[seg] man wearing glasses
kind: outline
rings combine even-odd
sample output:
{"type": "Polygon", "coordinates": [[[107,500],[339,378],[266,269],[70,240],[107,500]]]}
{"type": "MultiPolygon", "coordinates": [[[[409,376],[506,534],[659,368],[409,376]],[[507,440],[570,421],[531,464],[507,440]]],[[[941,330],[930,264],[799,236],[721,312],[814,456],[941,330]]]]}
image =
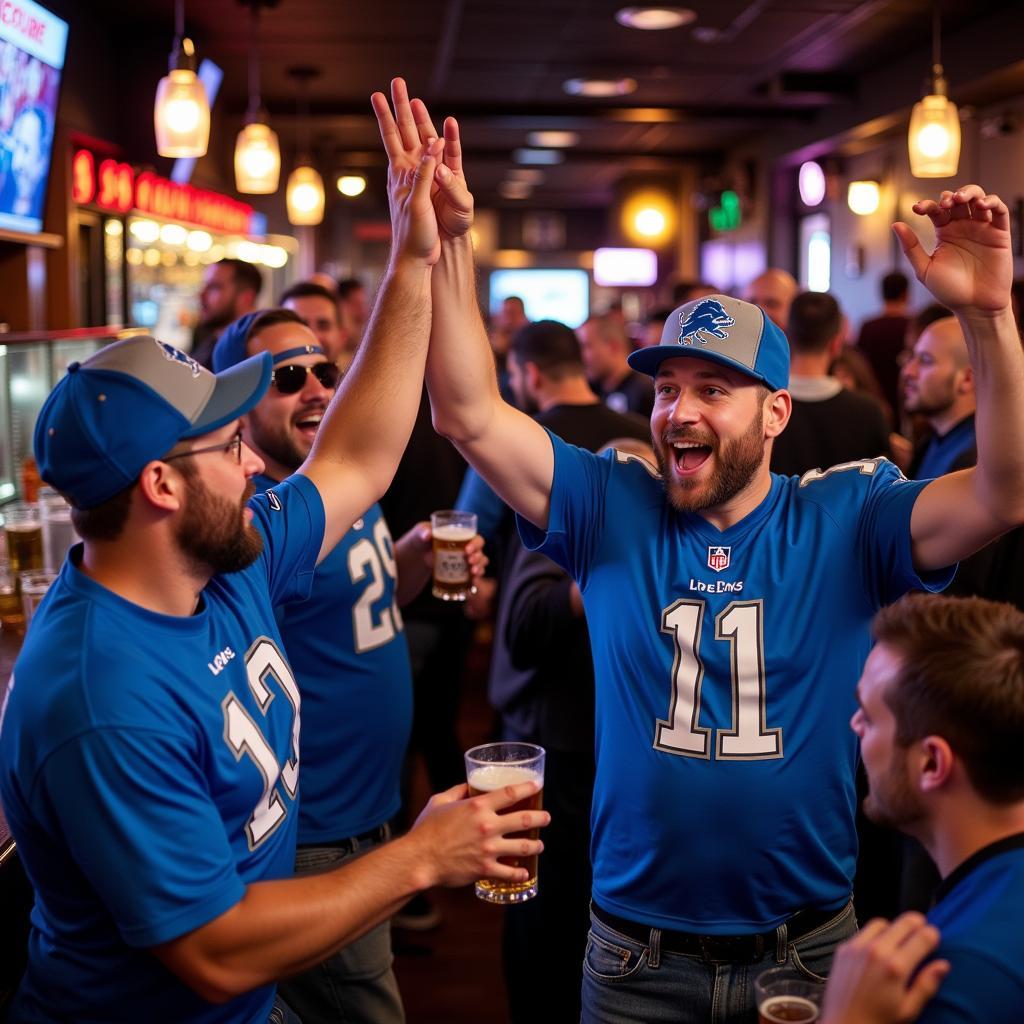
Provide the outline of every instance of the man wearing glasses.
{"type": "Polygon", "coordinates": [[[270,494],[249,500],[264,463],[238,436],[240,422],[269,386],[272,359],[266,352],[216,376],[171,347],[144,336],[113,344],[69,371],[47,399],[36,424],[35,450],[42,477],[70,499],[83,545],[74,548],[31,625],[0,714],[0,798],[35,892],[28,967],[12,1011],[13,1021],[252,1022],[295,1020],[283,1005],[275,1006],[274,980],[307,969],[388,917],[414,892],[434,884],[462,884],[483,876],[525,878],[525,871],[504,866],[495,857],[538,853],[540,842],[503,839],[504,829],[534,828],[548,821],[542,811],[499,818],[496,811],[534,792],[530,784],[468,801],[459,786],[434,799],[411,833],[341,869],[310,877],[293,878],[299,787],[300,698],[273,613],[274,605],[307,596],[314,567],[388,486],[417,410],[431,315],[430,277],[440,244],[428,195],[440,146],[434,144],[418,159],[393,163],[388,179],[395,241],[369,335],[299,472],[270,494]]]}
{"type": "MultiPolygon", "coordinates": [[[[302,794],[298,818],[297,874],[309,874],[346,862],[389,840],[389,822],[400,808],[400,773],[412,723],[412,671],[399,608],[420,591],[430,577],[431,536],[427,524],[417,525],[394,544],[379,504],[373,503],[318,566],[307,601],[279,606],[275,614],[303,701],[302,794]]],[[[304,463],[341,375],[299,313],[282,307],[248,315],[229,325],[214,351],[213,365],[217,372],[239,364],[252,354],[269,351],[273,362],[272,386],[245,418],[245,441],[264,460],[265,471],[253,478],[258,492],[272,491],[304,463]]],[[[400,1024],[405,1018],[392,964],[390,925],[386,920],[321,964],[282,984],[281,993],[305,1023],[342,1020],[356,1024],[400,1024]]],[[[479,569],[481,539],[473,541],[473,559],[479,569]]]]}

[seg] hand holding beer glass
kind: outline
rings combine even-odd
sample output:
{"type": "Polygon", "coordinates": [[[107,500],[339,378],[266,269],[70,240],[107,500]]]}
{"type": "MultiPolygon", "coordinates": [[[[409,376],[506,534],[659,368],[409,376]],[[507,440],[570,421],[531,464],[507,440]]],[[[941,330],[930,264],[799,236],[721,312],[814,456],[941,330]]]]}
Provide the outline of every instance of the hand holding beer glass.
{"type": "Polygon", "coordinates": [[[431,519],[434,558],[432,595],[444,601],[464,601],[473,590],[472,575],[466,549],[467,544],[475,538],[477,531],[477,517],[475,513],[453,510],[432,512],[431,519]]]}
{"type": "MultiPolygon", "coordinates": [[[[540,810],[542,806],[545,750],[535,744],[510,742],[498,742],[480,745],[469,750],[464,754],[470,797],[476,796],[527,781],[536,781],[541,787],[537,793],[507,808],[503,813],[508,814],[529,810],[540,810]]],[[[496,879],[484,879],[476,881],[475,892],[478,898],[489,902],[505,904],[523,902],[536,896],[538,891],[538,854],[521,858],[500,858],[500,863],[526,868],[529,877],[523,881],[511,881],[496,879]]],[[[539,830],[533,829],[526,832],[509,833],[507,837],[537,839],[539,830]]]]}

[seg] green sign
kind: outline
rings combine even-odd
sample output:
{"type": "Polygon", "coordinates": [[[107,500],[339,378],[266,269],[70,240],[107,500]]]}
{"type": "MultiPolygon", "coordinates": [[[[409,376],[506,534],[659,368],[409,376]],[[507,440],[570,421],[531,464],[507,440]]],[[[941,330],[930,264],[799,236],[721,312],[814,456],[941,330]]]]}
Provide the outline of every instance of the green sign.
{"type": "Polygon", "coordinates": [[[725,232],[737,229],[740,225],[741,221],[740,203],[739,198],[734,191],[728,190],[722,193],[719,206],[711,208],[708,213],[710,226],[716,231],[725,232]]]}

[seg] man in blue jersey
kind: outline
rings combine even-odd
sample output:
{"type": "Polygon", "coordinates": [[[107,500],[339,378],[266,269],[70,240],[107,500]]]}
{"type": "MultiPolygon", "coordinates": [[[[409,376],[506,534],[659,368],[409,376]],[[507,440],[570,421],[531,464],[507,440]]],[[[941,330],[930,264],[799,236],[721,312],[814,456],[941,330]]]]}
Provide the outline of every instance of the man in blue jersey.
{"type": "MultiPolygon", "coordinates": [[[[416,595],[430,578],[431,534],[426,523],[413,528],[394,544],[378,503],[373,503],[317,567],[308,601],[280,606],[274,610],[303,701],[302,794],[298,817],[297,874],[316,873],[378,847],[390,837],[389,823],[400,807],[399,779],[412,721],[412,672],[399,607],[416,595]]],[[[259,493],[274,489],[306,461],[341,374],[297,312],[273,309],[245,316],[228,327],[212,354],[215,371],[242,363],[251,354],[269,351],[273,362],[272,386],[245,417],[244,440],[264,462],[264,471],[253,479],[259,493]]],[[[390,927],[386,920],[324,962],[280,985],[281,994],[306,1024],[322,1021],[379,1024],[404,1021],[402,1003],[392,966],[390,927]]],[[[472,570],[482,571],[481,540],[469,544],[472,570]]]]}
{"type": "MultiPolygon", "coordinates": [[[[565,444],[500,399],[476,304],[468,227],[473,203],[462,172],[457,124],[449,118],[438,195],[463,215],[449,218],[432,278],[433,322],[426,372],[436,423],[518,514],[524,539],[567,569],[582,593],[595,658],[597,771],[592,813],[593,925],[584,968],[584,1020],[754,1020],[750,977],[767,964],[787,962],[817,978],[826,975],[835,943],[855,928],[849,896],[855,860],[854,739],[847,728],[857,676],[870,648],[870,617],[909,588],[938,589],[951,578],[951,564],[1024,518],[1024,363],[1010,309],[1011,255],[1008,212],[1000,200],[971,185],[913,207],[935,225],[938,245],[929,257],[906,224],[895,229],[916,274],[961,319],[979,385],[978,466],[932,482],[909,482],[883,458],[787,478],[769,474],[772,441],[786,426],[790,410],[787,339],[758,307],[721,295],[684,304],[666,323],[661,344],[631,354],[631,364],[656,378],[652,438],[662,472],[615,453],[600,458],[565,444]]],[[[400,112],[426,138],[433,130],[426,108],[418,100],[400,112]]]]}
{"type": "Polygon", "coordinates": [[[886,993],[875,973],[877,962],[904,950],[907,941],[879,950],[877,937],[887,929],[877,920],[838,954],[824,1016],[827,1024],[886,1024],[913,1019],[930,1024],[1018,1024],[1024,1010],[1024,770],[1019,742],[1024,729],[1024,615],[1012,606],[973,598],[929,598],[914,594],[879,612],[872,629],[877,643],[868,658],[857,689],[859,707],[850,724],[858,738],[870,786],[864,810],[872,818],[920,839],[944,877],[928,916],[936,956],[910,987],[886,993]],[[920,1014],[896,1015],[919,985],[942,985],[920,1014]]]}
{"type": "Polygon", "coordinates": [[[314,567],[388,485],[416,413],[430,320],[430,276],[440,245],[429,196],[439,145],[427,145],[393,160],[388,174],[395,242],[369,335],[301,470],[274,492],[246,502],[263,464],[243,442],[238,423],[270,384],[271,358],[264,353],[216,377],[176,350],[145,336],[112,345],[69,371],[45,402],[35,429],[35,450],[42,477],[70,499],[83,545],[75,547],[32,624],[4,701],[0,731],[0,798],[36,895],[27,970],[11,1014],[15,1021],[146,1021],[262,1023],[274,1013],[274,980],[306,969],[386,918],[414,892],[432,884],[464,883],[483,875],[526,877],[494,859],[541,845],[501,834],[547,820],[541,812],[498,817],[496,811],[535,790],[530,785],[467,801],[463,786],[436,797],[411,834],[334,872],[293,879],[299,772],[300,699],[273,614],[273,605],[307,595],[314,567]]]}

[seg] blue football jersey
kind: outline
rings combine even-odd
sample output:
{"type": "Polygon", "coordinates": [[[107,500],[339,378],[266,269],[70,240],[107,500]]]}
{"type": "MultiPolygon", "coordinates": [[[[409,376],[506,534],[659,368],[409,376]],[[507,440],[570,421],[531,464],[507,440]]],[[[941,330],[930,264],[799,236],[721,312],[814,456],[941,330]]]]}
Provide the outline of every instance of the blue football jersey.
{"type": "Polygon", "coordinates": [[[76,569],[81,547],[74,549],[36,615],[15,668],[0,731],[0,797],[35,894],[27,971],[13,1012],[13,1020],[68,1021],[266,1022],[274,986],[265,986],[218,1006],[208,1004],[163,966],[147,948],[177,938],[222,914],[242,899],[247,883],[292,876],[296,836],[299,760],[299,691],[287,662],[273,612],[273,604],[307,595],[324,530],[324,507],[315,486],[303,476],[252,502],[254,521],[264,537],[263,553],[249,569],[211,579],[193,616],[161,615],[122,599],[76,569]]]}
{"type": "Polygon", "coordinates": [[[974,855],[942,884],[940,899],[928,915],[929,921],[940,930],[941,940],[934,957],[949,960],[952,969],[918,1020],[919,1024],[1018,1024],[1024,1016],[1024,879],[1024,835],[1017,835],[996,843],[974,855]]]}
{"type": "MultiPolygon", "coordinates": [[[[400,774],[412,724],[412,674],[402,620],[395,598],[396,568],[393,542],[379,505],[374,504],[317,567],[309,601],[278,606],[276,614],[288,657],[297,678],[303,701],[302,759],[302,798],[299,810],[298,843],[313,844],[359,835],[388,821],[400,807],[400,774]]],[[[261,490],[280,486],[264,475],[254,480],[261,490]]]]}
{"type": "Polygon", "coordinates": [[[891,463],[880,459],[789,478],[773,476],[769,496],[740,522],[722,532],[697,514],[676,512],[667,502],[659,475],[645,461],[617,452],[598,457],[553,438],[555,469],[547,534],[520,520],[523,542],[546,553],[577,580],[583,597],[595,663],[597,772],[592,814],[594,897],[601,906],[626,918],[678,931],[725,934],[770,930],[800,908],[839,908],[849,897],[856,853],[854,771],[858,748],[850,727],[856,681],[870,647],[869,624],[874,611],[912,587],[942,587],[952,572],[920,580],[912,565],[909,525],[912,506],[923,485],[906,481],[891,463]]]}

